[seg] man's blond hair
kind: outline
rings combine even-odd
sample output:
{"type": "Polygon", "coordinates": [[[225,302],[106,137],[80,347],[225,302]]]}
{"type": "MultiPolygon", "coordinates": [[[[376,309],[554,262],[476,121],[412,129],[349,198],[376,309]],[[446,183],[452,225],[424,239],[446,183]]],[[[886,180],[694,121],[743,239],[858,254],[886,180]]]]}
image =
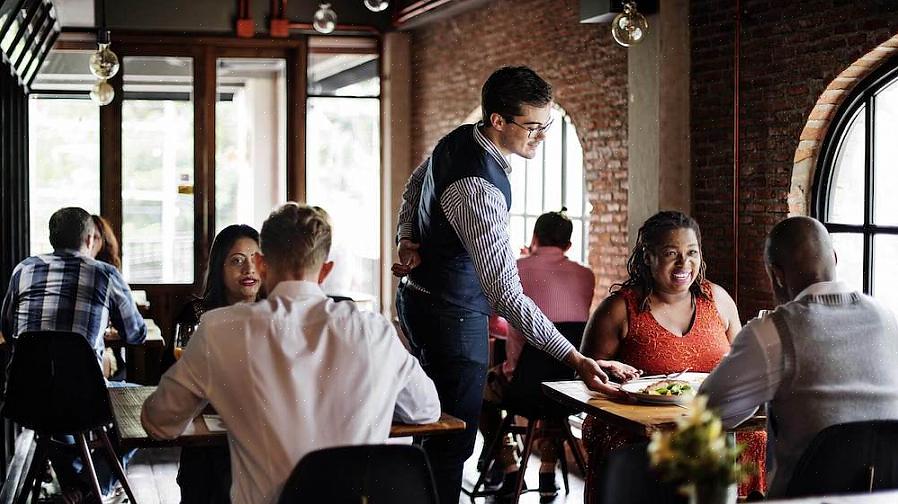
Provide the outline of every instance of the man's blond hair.
{"type": "Polygon", "coordinates": [[[306,205],[293,202],[288,202],[272,212],[264,223],[260,234],[261,248],[267,262],[286,271],[305,272],[319,267],[327,260],[332,240],[330,220],[327,212],[319,207],[306,205]]]}

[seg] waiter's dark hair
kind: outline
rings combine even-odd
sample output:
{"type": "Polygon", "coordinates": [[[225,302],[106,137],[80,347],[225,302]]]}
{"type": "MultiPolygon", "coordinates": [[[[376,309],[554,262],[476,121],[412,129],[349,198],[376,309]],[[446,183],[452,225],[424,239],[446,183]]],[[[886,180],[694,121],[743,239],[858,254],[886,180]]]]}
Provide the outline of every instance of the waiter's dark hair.
{"type": "Polygon", "coordinates": [[[514,116],[520,115],[522,105],[529,105],[535,107],[542,107],[552,101],[552,87],[533,70],[525,66],[507,66],[494,71],[482,86],[481,101],[483,124],[489,127],[491,114],[497,113],[507,120],[514,116]]]}

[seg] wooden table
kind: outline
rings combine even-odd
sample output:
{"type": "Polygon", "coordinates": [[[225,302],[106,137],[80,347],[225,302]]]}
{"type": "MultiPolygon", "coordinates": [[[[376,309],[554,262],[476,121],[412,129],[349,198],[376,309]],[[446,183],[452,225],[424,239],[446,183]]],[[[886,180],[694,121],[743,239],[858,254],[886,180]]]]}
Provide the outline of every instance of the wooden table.
{"type": "MultiPolygon", "coordinates": [[[[117,431],[121,446],[126,449],[178,446],[199,446],[222,445],[227,442],[226,431],[210,431],[201,415],[193,420],[193,431],[171,440],[157,440],[150,437],[143,428],[140,419],[141,408],[147,397],[155,390],[154,386],[108,388],[117,431]]],[[[389,437],[424,436],[458,432],[465,428],[466,422],[444,413],[438,422],[418,425],[393,423],[389,437]]],[[[214,413],[211,409],[203,414],[214,413]]]]}
{"type": "MultiPolygon", "coordinates": [[[[588,413],[616,426],[642,436],[650,437],[653,432],[661,430],[670,430],[675,428],[677,420],[690,414],[689,406],[665,405],[657,405],[631,402],[623,399],[614,399],[597,392],[589,390],[581,380],[570,381],[544,382],[542,386],[546,395],[561,403],[588,413]]],[[[766,426],[766,417],[758,415],[737,427],[732,431],[750,431],[763,430],[766,426]]]]}

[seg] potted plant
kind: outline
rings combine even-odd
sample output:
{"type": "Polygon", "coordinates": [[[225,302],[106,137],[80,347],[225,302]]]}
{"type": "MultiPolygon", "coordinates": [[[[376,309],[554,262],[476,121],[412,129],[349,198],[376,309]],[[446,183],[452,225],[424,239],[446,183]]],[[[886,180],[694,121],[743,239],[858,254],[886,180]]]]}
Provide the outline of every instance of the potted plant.
{"type": "Polygon", "coordinates": [[[744,446],[729,442],[719,417],[707,408],[707,397],[698,395],[692,402],[690,414],[679,420],[674,431],[654,432],[648,448],[651,463],[666,479],[683,484],[682,488],[690,497],[690,504],[734,504],[737,497],[737,485],[753,469],[736,461],[744,446]]]}

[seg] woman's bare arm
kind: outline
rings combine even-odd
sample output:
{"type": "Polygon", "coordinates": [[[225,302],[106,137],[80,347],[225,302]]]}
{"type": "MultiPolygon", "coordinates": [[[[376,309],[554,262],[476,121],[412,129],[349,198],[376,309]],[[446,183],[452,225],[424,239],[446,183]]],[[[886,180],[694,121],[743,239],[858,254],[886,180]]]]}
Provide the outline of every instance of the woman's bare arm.
{"type": "Polygon", "coordinates": [[[732,297],[721,286],[711,283],[711,287],[716,308],[721,317],[726,324],[726,336],[730,344],[741,329],[741,321],[738,314],[738,309],[732,297]]]}
{"type": "Polygon", "coordinates": [[[612,294],[603,300],[591,316],[586,328],[581,346],[581,352],[586,356],[596,359],[613,359],[617,353],[621,340],[626,337],[627,323],[626,301],[620,295],[612,294]]]}

